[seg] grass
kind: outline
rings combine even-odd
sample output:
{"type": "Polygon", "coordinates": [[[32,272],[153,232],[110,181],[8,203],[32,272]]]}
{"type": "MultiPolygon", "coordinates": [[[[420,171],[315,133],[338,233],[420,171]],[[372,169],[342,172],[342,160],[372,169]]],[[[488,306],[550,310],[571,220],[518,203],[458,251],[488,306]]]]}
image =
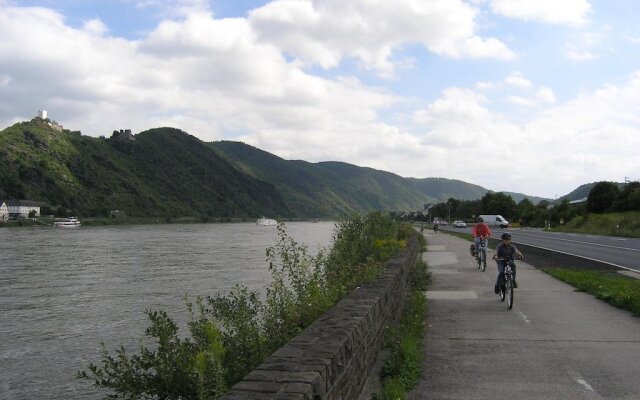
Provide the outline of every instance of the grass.
{"type": "Polygon", "coordinates": [[[563,232],[581,233],[611,236],[634,237],[640,237],[640,211],[631,211],[626,212],[599,214],[590,214],[577,216],[569,221],[564,225],[554,227],[553,230],[563,232]]]}
{"type": "Polygon", "coordinates": [[[593,295],[597,298],[605,301],[616,307],[632,312],[636,316],[640,316],[640,280],[629,277],[613,272],[601,271],[555,268],[549,268],[544,271],[557,278],[575,287],[580,291],[586,292],[593,295]]]}
{"type": "Polygon", "coordinates": [[[431,281],[431,277],[424,262],[420,259],[416,266],[412,281],[412,290],[399,325],[389,329],[386,336],[386,347],[390,350],[390,354],[385,363],[381,372],[382,384],[381,391],[372,397],[376,400],[394,400],[405,399],[408,393],[421,377],[423,361],[423,341],[425,325],[425,318],[427,303],[424,293],[431,281]]]}

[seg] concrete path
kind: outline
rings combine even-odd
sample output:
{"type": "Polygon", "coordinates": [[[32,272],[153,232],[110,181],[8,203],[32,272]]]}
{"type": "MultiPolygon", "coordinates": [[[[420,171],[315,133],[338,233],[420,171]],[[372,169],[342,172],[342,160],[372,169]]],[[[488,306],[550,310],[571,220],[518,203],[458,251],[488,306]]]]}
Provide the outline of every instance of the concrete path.
{"type": "Polygon", "coordinates": [[[450,235],[425,231],[428,247],[424,257],[433,275],[433,283],[427,295],[429,299],[425,343],[425,355],[423,377],[411,394],[409,399],[545,399],[605,399],[640,400],[640,319],[583,293],[520,261],[517,272],[519,287],[515,293],[514,307],[511,311],[492,291],[498,269],[493,262],[484,273],[477,270],[468,251],[470,242],[450,235]]]}

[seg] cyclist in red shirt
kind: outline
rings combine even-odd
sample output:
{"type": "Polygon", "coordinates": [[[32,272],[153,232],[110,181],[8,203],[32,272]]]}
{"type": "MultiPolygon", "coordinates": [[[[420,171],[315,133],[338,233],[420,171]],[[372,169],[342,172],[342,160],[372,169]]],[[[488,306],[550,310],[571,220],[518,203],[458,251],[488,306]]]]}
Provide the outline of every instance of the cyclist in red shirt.
{"type": "Polygon", "coordinates": [[[476,254],[476,249],[480,249],[480,238],[484,238],[487,239],[491,237],[492,233],[489,227],[484,223],[483,218],[479,217],[477,220],[477,222],[472,229],[472,235],[474,239],[474,243],[472,246],[472,255],[475,256],[476,254]]]}

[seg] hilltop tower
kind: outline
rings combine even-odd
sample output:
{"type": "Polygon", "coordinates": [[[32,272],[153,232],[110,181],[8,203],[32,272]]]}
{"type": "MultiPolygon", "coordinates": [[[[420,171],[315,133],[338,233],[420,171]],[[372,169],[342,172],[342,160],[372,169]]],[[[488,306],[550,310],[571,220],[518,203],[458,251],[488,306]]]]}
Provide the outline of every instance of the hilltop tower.
{"type": "Polygon", "coordinates": [[[47,117],[47,110],[43,110],[45,109],[41,110],[38,110],[38,117],[43,118],[41,119],[46,119],[47,117]]]}

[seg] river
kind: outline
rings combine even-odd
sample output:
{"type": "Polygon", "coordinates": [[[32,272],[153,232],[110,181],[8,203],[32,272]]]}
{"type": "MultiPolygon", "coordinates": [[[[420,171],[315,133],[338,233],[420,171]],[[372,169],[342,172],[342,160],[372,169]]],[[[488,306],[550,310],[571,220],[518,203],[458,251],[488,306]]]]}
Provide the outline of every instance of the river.
{"type": "MultiPolygon", "coordinates": [[[[100,342],[104,341],[111,354],[121,343],[135,352],[147,326],[145,309],[164,309],[177,320],[186,320],[186,312],[183,299],[186,292],[191,296],[226,293],[237,283],[258,290],[264,289],[270,279],[265,253],[266,248],[275,244],[277,227],[258,227],[253,223],[223,224],[153,225],[102,227],[84,227],[77,229],[39,228],[0,229],[0,399],[101,399],[107,392],[95,390],[89,381],[75,379],[75,373],[100,360],[100,342]]],[[[308,246],[310,253],[315,254],[319,248],[330,246],[334,226],[332,222],[304,223],[286,223],[288,234],[298,242],[308,246]]]]}

